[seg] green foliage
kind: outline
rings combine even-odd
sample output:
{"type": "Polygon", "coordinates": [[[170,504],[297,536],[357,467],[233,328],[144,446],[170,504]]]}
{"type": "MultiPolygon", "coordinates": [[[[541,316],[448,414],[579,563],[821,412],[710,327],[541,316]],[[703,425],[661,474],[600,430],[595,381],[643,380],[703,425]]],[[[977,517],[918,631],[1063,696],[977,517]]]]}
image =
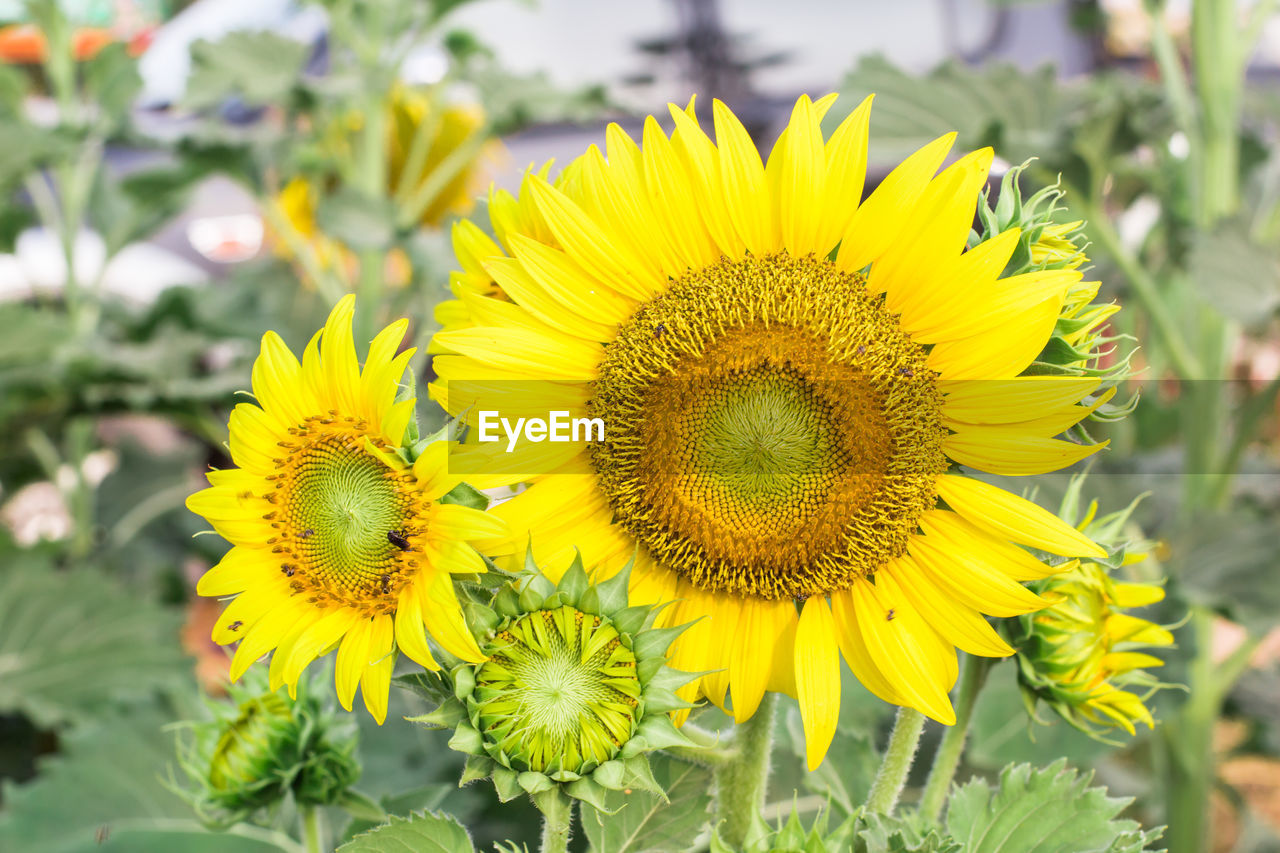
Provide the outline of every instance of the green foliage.
{"type": "Polygon", "coordinates": [[[583,829],[596,853],[643,853],[685,853],[707,823],[711,798],[712,774],[708,769],[661,755],[651,758],[653,774],[666,797],[643,791],[607,791],[604,798],[604,805],[612,814],[594,809],[583,809],[583,829]]]}
{"type": "Polygon", "coordinates": [[[95,717],[63,737],[61,756],[43,759],[37,779],[22,786],[3,783],[4,810],[0,814],[0,849],[39,853],[164,853],[178,849],[195,853],[261,853],[281,849],[273,833],[248,830],[223,835],[211,834],[192,818],[188,804],[166,787],[163,780],[172,761],[172,734],[163,730],[174,714],[170,707],[158,706],[121,712],[102,702],[95,717]]]}
{"type": "Polygon", "coordinates": [[[1213,231],[1196,233],[1192,244],[1189,265],[1192,276],[1200,287],[1200,296],[1215,310],[1256,330],[1271,319],[1280,307],[1280,250],[1274,245],[1265,245],[1252,238],[1243,222],[1233,220],[1219,224],[1213,231]]]}
{"type": "Polygon", "coordinates": [[[418,853],[469,853],[475,849],[466,830],[453,816],[425,811],[413,814],[407,818],[391,817],[390,822],[361,834],[339,847],[337,853],[392,853],[396,851],[414,851],[418,853]]]}
{"type": "Polygon", "coordinates": [[[1041,770],[1024,764],[1005,767],[995,787],[977,777],[954,790],[946,814],[946,830],[963,844],[964,853],[1140,853],[1160,838],[1161,830],[1143,830],[1136,822],[1118,817],[1131,800],[1109,797],[1105,788],[1089,787],[1093,773],[1080,774],[1062,759],[1041,770]]]}
{"type": "Polygon", "coordinates": [[[200,40],[191,47],[192,67],[184,100],[185,106],[196,111],[220,105],[230,95],[240,96],[248,105],[261,106],[283,101],[295,89],[310,49],[304,44],[269,32],[234,32],[215,42],[200,40]]]}
{"type": "Polygon", "coordinates": [[[97,570],[89,568],[58,569],[44,551],[8,551],[0,559],[0,711],[20,711],[42,725],[91,720],[102,712],[103,702],[114,696],[134,696],[178,678],[186,665],[176,646],[177,619],[153,602],[126,591],[97,570]]]}

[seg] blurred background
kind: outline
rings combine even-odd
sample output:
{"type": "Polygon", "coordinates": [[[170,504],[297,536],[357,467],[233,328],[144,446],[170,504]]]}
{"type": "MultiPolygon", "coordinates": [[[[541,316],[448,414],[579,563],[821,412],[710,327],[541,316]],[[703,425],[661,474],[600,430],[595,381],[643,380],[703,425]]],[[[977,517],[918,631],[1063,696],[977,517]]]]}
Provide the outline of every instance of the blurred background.
{"type": "MultiPolygon", "coordinates": [[[[484,214],[490,185],[514,192],[527,168],[564,166],[617,122],[637,139],[644,116],[696,96],[705,122],[713,96],[728,102],[766,151],[800,93],[840,92],[830,127],[874,91],[869,190],[905,154],[942,132],[959,130],[958,150],[994,145],[993,193],[1003,172],[1034,157],[1022,177],[1024,194],[1058,182],[1073,216],[1086,219],[1093,278],[1125,309],[1110,321],[1117,360],[1132,352],[1131,417],[1090,429],[1112,445],[1094,464],[1088,490],[1113,511],[1146,494],[1134,515],[1170,584],[1159,618],[1177,626],[1178,648],[1161,678],[1189,686],[1156,697],[1158,729],[1112,747],[1060,725],[1029,727],[1011,671],[983,694],[968,772],[988,773],[1015,759],[1045,763],[1062,756],[1097,773],[1145,824],[1166,824],[1173,852],[1280,850],[1280,229],[1280,15],[1273,0],[1023,0],[788,1],[742,0],[307,2],[285,0],[0,0],[0,850],[279,850],[269,828],[204,835],[173,786],[173,722],[207,715],[202,698],[222,695],[228,656],[207,639],[222,602],[195,599],[194,582],[226,547],[182,507],[208,466],[226,467],[226,420],[267,328],[300,349],[344,292],[361,294],[358,335],[404,315],[420,348],[437,327],[433,307],[449,297],[452,222],[484,214]]],[[[392,722],[380,729],[356,714],[366,791],[396,813],[437,805],[463,817],[482,843],[534,837],[533,810],[499,806],[487,791],[453,786],[461,765],[434,734],[394,723],[415,700],[393,696],[392,722]]],[[[800,773],[797,742],[782,738],[778,789],[820,796],[866,784],[800,773]]],[[[889,711],[846,677],[846,717],[882,726],[889,711]]],[[[1055,507],[1066,477],[1039,478],[1036,499],[1055,507]]],[[[424,427],[441,419],[423,403],[424,427]]]]}

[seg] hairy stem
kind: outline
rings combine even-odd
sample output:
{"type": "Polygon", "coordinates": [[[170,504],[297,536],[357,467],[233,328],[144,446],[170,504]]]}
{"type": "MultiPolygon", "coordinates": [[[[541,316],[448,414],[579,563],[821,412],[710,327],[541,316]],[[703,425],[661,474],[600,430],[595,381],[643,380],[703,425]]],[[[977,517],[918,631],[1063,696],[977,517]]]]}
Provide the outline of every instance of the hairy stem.
{"type": "Polygon", "coordinates": [[[734,739],[736,749],[733,757],[715,767],[716,803],[716,816],[722,838],[729,847],[736,849],[743,844],[752,821],[764,802],[770,767],[770,756],[777,697],[775,693],[766,693],[754,715],[736,728],[734,739]]]}
{"type": "Polygon", "coordinates": [[[572,802],[558,802],[557,808],[543,809],[544,818],[540,844],[540,853],[567,853],[572,821],[572,802]]]}
{"type": "Polygon", "coordinates": [[[921,799],[920,812],[927,821],[936,822],[941,812],[960,762],[978,695],[984,683],[991,663],[989,659],[967,654],[963,667],[956,707],[956,724],[946,730],[934,759],[921,799]]]}
{"type": "Polygon", "coordinates": [[[900,707],[882,762],[868,796],[866,807],[870,813],[892,814],[904,787],[915,755],[925,720],[923,714],[911,708],[900,707]]]}

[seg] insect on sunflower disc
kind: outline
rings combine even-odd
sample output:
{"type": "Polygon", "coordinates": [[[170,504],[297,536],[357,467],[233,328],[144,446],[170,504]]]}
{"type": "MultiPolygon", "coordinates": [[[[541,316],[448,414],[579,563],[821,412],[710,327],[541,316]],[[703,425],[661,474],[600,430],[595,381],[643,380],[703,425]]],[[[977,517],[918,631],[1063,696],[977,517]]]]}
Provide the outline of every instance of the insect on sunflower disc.
{"type": "Polygon", "coordinates": [[[294,688],[305,667],[335,646],[337,697],[349,711],[358,685],[370,712],[381,723],[386,717],[390,675],[399,651],[432,670],[439,668],[425,638],[428,632],[445,650],[467,661],[484,659],[466,626],[452,584],[452,574],[484,571],[484,564],[470,542],[503,537],[506,526],[493,516],[465,507],[438,503],[460,480],[446,472],[446,444],[437,441],[408,466],[393,451],[402,441],[415,401],[395,399],[413,349],[396,354],[408,323],[400,320],[375,337],[362,370],[357,361],[351,330],[354,296],[342,299],[298,361],[275,333],[266,333],[252,375],[257,404],[241,403],[231,414],[229,449],[237,468],[209,472],[210,487],[191,496],[186,503],[235,546],[196,586],[202,596],[235,596],[214,627],[213,639],[221,644],[239,643],[230,671],[237,680],[254,661],[273,650],[270,672],[272,690],[285,683],[294,688]]]}
{"type": "Polygon", "coordinates": [[[716,102],[713,142],[693,109],[670,108],[676,130],[668,136],[650,116],[640,145],[611,125],[605,153],[593,146],[554,179],[530,172],[517,195],[491,193],[492,244],[467,227],[457,232],[467,278],[490,277],[500,296],[461,295],[470,317],[436,336],[437,397],[456,415],[468,410],[467,382],[545,379],[547,408],[604,419],[606,441],[583,446],[496,511],[553,571],[568,564],[576,548],[607,576],[639,550],[630,585],[634,601],[672,602],[659,617],[665,625],[694,623],[673,648],[672,666],[706,674],[682,695],[707,697],[747,720],[767,689],[791,693],[801,703],[810,766],[820,763],[834,733],[840,697],[840,655],[874,694],[950,724],[957,648],[988,657],[1012,653],[983,617],[1029,613],[1047,603],[1020,583],[1055,572],[1019,545],[1069,557],[1103,553],[1082,534],[1023,499],[956,473],[954,465],[1005,475],[1037,474],[1066,467],[1098,449],[1054,438],[1092,410],[1078,404],[1100,387],[1098,378],[1022,376],[1049,340],[1079,271],[1052,267],[1001,277],[1021,238],[1015,227],[965,249],[992,155],[989,148],[963,156],[939,173],[955,135],[944,136],[911,155],[862,201],[871,100],[866,100],[825,139],[819,125],[835,98],[800,99],[766,163],[733,113],[716,102]]]}

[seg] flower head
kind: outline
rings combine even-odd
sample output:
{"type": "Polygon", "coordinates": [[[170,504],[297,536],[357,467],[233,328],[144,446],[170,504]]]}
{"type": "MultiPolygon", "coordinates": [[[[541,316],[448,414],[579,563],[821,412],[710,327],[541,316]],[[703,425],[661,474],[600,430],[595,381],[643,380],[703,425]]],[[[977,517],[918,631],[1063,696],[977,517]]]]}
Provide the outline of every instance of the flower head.
{"type": "Polygon", "coordinates": [[[659,623],[693,625],[673,646],[673,667],[706,674],[681,692],[686,700],[704,696],[744,721],[769,689],[799,698],[812,767],[821,761],[835,730],[840,690],[840,655],[874,694],[951,724],[957,648],[989,657],[1013,652],[982,616],[1029,613],[1049,603],[1020,583],[1056,572],[1020,545],[1064,556],[1105,556],[1088,538],[1020,498],[960,474],[957,465],[1004,475],[1038,474],[1068,466],[1100,448],[1055,438],[1101,405],[1097,375],[1025,376],[1050,341],[1081,275],[1071,264],[1021,269],[1024,233],[1016,222],[968,246],[973,215],[993,157],[990,148],[967,154],[936,175],[955,138],[948,134],[911,155],[863,201],[870,98],[824,139],[820,125],[835,96],[815,100],[802,96],[766,163],[734,114],[716,102],[714,143],[693,109],[672,108],[673,135],[648,118],[640,145],[612,125],[605,153],[593,147],[557,175],[528,173],[518,196],[498,196],[489,208],[496,240],[469,242],[468,281],[490,277],[500,296],[463,292],[466,321],[436,335],[437,398],[454,414],[474,413],[479,386],[501,380],[546,380],[545,408],[604,420],[606,438],[548,463],[544,447],[526,447],[522,471],[536,471],[531,487],[496,509],[557,578],[580,546],[586,563],[609,575],[638,551],[630,583],[633,601],[668,603],[659,623]]]}
{"type": "Polygon", "coordinates": [[[671,723],[669,712],[690,707],[672,692],[691,678],[666,668],[666,650],[681,628],[653,629],[654,608],[627,605],[628,567],[600,585],[591,584],[580,562],[575,562],[555,585],[531,566],[519,581],[500,589],[489,606],[473,610],[484,629],[481,647],[488,659],[481,663],[460,663],[441,680],[424,675],[415,683],[431,696],[445,699],[438,709],[413,721],[457,729],[449,745],[470,755],[462,783],[490,776],[503,801],[528,792],[544,810],[576,798],[602,808],[604,790],[640,789],[660,792],[644,753],[673,745],[693,746],[671,723]]]}
{"type": "Polygon", "coordinates": [[[267,692],[255,679],[255,684],[229,689],[234,704],[210,701],[216,719],[191,725],[193,735],[180,752],[182,767],[199,790],[183,792],[204,822],[219,826],[228,826],[275,808],[291,797],[300,806],[332,805],[359,780],[360,767],[354,756],[354,733],[335,730],[334,721],[316,696],[304,689],[295,700],[276,692],[267,692]]]}
{"type": "Polygon", "coordinates": [[[354,297],[346,297],[334,308],[323,331],[312,338],[300,363],[275,333],[267,332],[252,373],[256,403],[240,403],[230,416],[230,454],[237,468],[209,472],[210,487],[189,497],[187,507],[206,518],[235,547],[197,583],[201,596],[235,596],[213,629],[215,642],[238,645],[230,676],[237,680],[255,660],[274,650],[270,670],[271,686],[295,685],[304,669],[317,657],[337,647],[336,684],[340,703],[349,710],[358,685],[366,706],[380,723],[385,719],[391,672],[400,651],[427,668],[438,668],[426,635],[458,658],[484,660],[465,624],[451,576],[485,572],[485,564],[470,542],[501,539],[505,528],[499,520],[475,509],[439,501],[460,483],[446,471],[445,442],[430,443],[410,462],[399,452],[414,414],[414,398],[397,396],[412,349],[396,354],[408,323],[402,320],[382,331],[372,342],[363,369],[358,365],[351,328],[354,297]]]}
{"type": "MultiPolygon", "coordinates": [[[[1037,702],[1044,701],[1068,723],[1093,736],[1116,727],[1134,735],[1136,722],[1153,728],[1154,720],[1145,703],[1154,691],[1168,686],[1147,671],[1164,664],[1147,650],[1173,645],[1173,636],[1167,628],[1129,612],[1164,599],[1164,589],[1156,583],[1117,580],[1111,571],[1148,560],[1151,542],[1125,542],[1125,527],[1134,506],[1095,520],[1097,502],[1091,504],[1080,529],[1111,548],[1108,561],[1081,560],[1073,569],[1038,583],[1039,592],[1058,601],[1042,611],[1020,617],[1011,632],[1011,640],[1018,650],[1019,678],[1028,707],[1033,712],[1037,702]]],[[[1084,478],[1077,478],[1072,487],[1076,493],[1084,478]]]]}

